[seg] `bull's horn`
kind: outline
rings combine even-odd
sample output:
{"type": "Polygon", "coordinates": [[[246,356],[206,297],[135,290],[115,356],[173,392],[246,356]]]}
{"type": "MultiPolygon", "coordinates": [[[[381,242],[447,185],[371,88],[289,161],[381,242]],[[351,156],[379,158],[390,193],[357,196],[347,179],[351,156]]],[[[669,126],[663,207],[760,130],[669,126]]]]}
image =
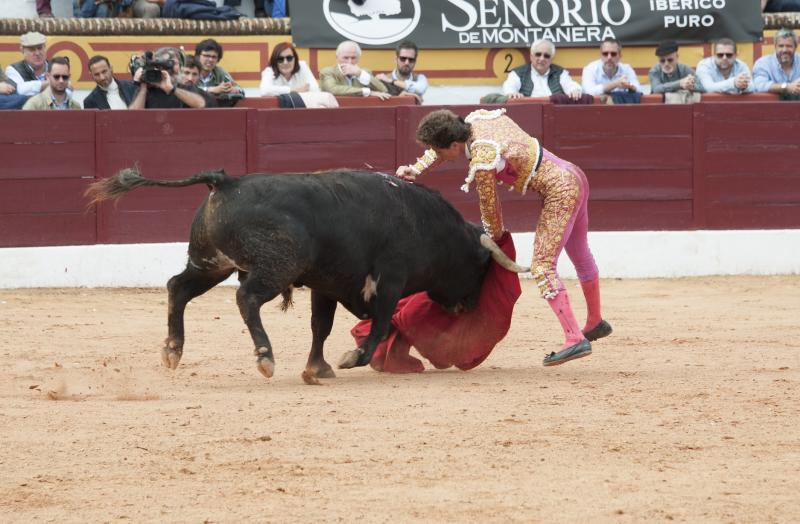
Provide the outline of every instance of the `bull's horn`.
{"type": "Polygon", "coordinates": [[[519,265],[505,254],[493,240],[486,234],[481,234],[480,239],[481,245],[489,250],[492,254],[492,258],[501,266],[510,271],[517,273],[525,273],[530,271],[530,267],[523,267],[519,265]]]}

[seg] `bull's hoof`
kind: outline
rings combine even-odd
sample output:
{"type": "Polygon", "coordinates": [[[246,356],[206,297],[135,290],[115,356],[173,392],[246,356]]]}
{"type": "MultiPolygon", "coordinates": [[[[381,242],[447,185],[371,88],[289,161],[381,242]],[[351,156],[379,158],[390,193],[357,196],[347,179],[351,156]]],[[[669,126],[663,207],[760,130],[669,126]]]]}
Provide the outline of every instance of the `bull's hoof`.
{"type": "Polygon", "coordinates": [[[310,364],[306,366],[305,371],[306,372],[318,378],[337,378],[332,368],[328,363],[323,360],[320,364],[310,364]]]}
{"type": "Polygon", "coordinates": [[[262,357],[257,359],[257,368],[259,372],[267,378],[271,378],[274,374],[274,370],[275,366],[274,362],[268,357],[262,357]]]}
{"type": "Polygon", "coordinates": [[[162,349],[161,354],[162,364],[166,367],[173,370],[177,368],[181,359],[182,355],[182,349],[178,348],[172,348],[167,345],[162,349]]]}
{"type": "Polygon", "coordinates": [[[307,369],[301,373],[301,377],[304,382],[308,385],[321,385],[321,384],[313,370],[307,369]]]}
{"type": "Polygon", "coordinates": [[[335,378],[336,376],[332,368],[327,362],[323,362],[323,365],[318,367],[312,366],[307,366],[305,370],[302,372],[301,377],[306,384],[313,385],[319,385],[322,383],[317,379],[324,378],[335,378]]]}
{"type": "Polygon", "coordinates": [[[357,366],[360,358],[363,353],[363,350],[359,348],[359,349],[349,351],[343,354],[337,366],[341,369],[349,369],[357,366]]]}

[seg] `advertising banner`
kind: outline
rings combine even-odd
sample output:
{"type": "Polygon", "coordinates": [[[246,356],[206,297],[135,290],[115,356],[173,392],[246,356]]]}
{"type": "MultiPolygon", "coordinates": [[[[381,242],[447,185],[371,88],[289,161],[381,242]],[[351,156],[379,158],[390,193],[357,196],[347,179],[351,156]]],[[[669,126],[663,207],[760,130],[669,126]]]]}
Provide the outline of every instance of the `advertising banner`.
{"type": "Polygon", "coordinates": [[[292,38],[297,46],[313,48],[335,48],[342,40],[354,40],[364,47],[393,47],[402,40],[411,39],[421,48],[524,48],[542,37],[551,40],[559,47],[594,47],[607,37],[617,38],[625,45],[652,45],[668,38],[683,43],[704,42],[727,36],[737,42],[756,41],[761,38],[763,26],[759,2],[751,0],[292,0],[292,38]]]}

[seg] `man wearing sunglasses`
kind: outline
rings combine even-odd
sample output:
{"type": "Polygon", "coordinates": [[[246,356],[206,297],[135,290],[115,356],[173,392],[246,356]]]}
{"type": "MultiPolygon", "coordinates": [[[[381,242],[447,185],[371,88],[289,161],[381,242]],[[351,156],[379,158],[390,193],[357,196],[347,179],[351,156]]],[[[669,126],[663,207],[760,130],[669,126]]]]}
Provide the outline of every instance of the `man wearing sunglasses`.
{"type": "Polygon", "coordinates": [[[759,92],[769,92],[779,94],[782,100],[800,100],[800,54],[796,53],[797,45],[797,37],[791,29],[780,29],[774,36],[774,53],[760,58],[754,63],[753,71],[754,91],[759,92]]]}
{"type": "Polygon", "coordinates": [[[534,42],[530,49],[530,63],[517,67],[510,72],[502,88],[502,94],[509,99],[516,99],[526,97],[550,97],[553,103],[592,103],[593,97],[589,95],[584,95],[581,86],[571,78],[568,71],[560,66],[552,63],[556,52],[555,45],[550,40],[542,39],[534,42]]]}
{"type": "Polygon", "coordinates": [[[616,93],[632,93],[641,92],[641,87],[634,69],[629,65],[621,62],[622,52],[622,45],[618,40],[608,37],[601,44],[600,51],[601,57],[584,67],[582,77],[582,83],[583,91],[594,96],[598,96],[616,93]]]}
{"type": "Polygon", "coordinates": [[[712,56],[701,60],[698,64],[696,69],[698,78],[707,93],[745,94],[753,92],[754,87],[751,79],[749,67],[742,61],[736,58],[736,43],[728,38],[721,38],[712,45],[712,56]]]}
{"type": "Polygon", "coordinates": [[[64,57],[54,57],[50,64],[50,70],[47,75],[48,79],[48,86],[40,93],[30,98],[23,107],[23,110],[58,110],[81,109],[80,105],[72,99],[69,92],[70,78],[70,67],[68,59],[64,57]]]}
{"type": "Polygon", "coordinates": [[[415,96],[420,104],[422,102],[422,98],[428,87],[428,81],[424,74],[414,74],[414,69],[418,55],[418,47],[414,42],[407,40],[400,43],[396,49],[396,66],[391,74],[382,73],[375,76],[387,85],[388,92],[393,95],[408,96],[415,96]]]}
{"type": "Polygon", "coordinates": [[[699,101],[699,93],[703,91],[702,86],[695,76],[693,68],[678,62],[678,44],[674,41],[664,41],[657,47],[655,53],[659,60],[649,71],[649,78],[652,93],[664,93],[666,102],[675,103],[678,99],[687,102],[694,102],[699,101]]]}

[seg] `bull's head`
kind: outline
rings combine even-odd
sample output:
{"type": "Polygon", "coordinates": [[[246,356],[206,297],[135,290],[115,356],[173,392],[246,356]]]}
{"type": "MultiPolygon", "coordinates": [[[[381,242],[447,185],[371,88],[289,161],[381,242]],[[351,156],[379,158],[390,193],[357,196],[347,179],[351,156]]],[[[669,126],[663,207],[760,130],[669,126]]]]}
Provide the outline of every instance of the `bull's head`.
{"type": "Polygon", "coordinates": [[[491,260],[508,270],[517,273],[529,272],[530,268],[519,265],[504,253],[496,243],[477,226],[469,224],[474,232],[474,236],[477,247],[472,251],[472,260],[464,260],[450,276],[456,278],[457,282],[448,278],[445,286],[437,290],[429,290],[428,293],[431,299],[440,304],[451,313],[474,309],[479,301],[482,284],[491,260]]]}

